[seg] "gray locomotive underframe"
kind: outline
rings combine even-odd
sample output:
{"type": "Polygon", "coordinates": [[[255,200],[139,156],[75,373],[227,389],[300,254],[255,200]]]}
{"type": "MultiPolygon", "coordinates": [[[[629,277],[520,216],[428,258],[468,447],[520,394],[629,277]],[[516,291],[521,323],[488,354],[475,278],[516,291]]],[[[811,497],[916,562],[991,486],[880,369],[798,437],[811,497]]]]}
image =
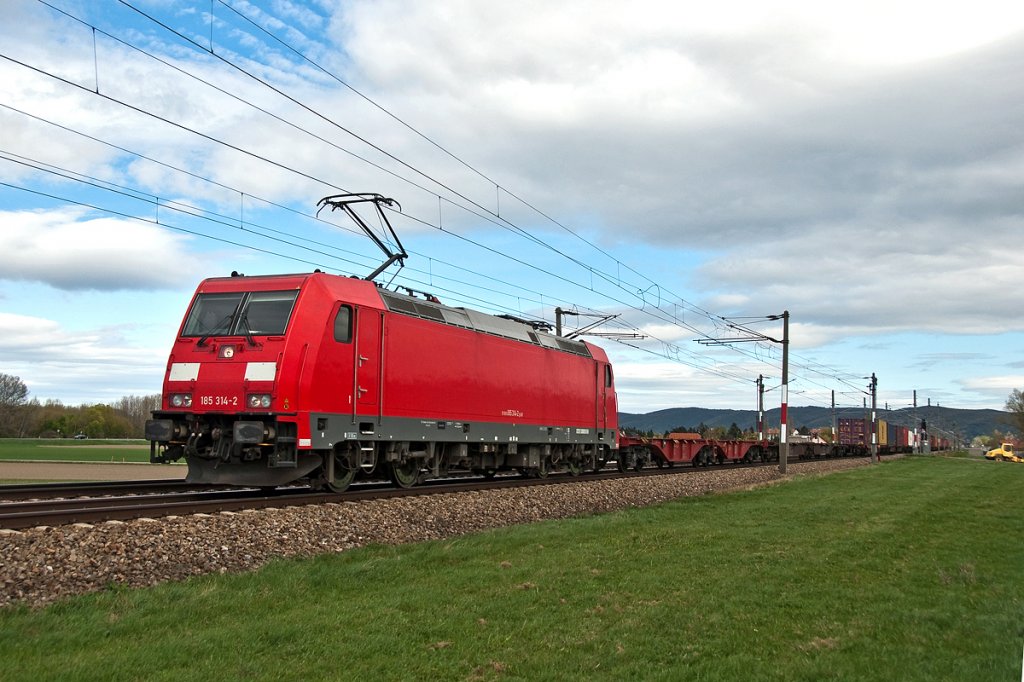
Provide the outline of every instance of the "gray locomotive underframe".
{"type": "Polygon", "coordinates": [[[351,414],[311,413],[309,418],[313,449],[332,449],[339,443],[348,441],[428,443],[464,443],[476,445],[495,445],[514,446],[518,444],[557,444],[606,445],[614,448],[614,431],[609,429],[486,422],[454,421],[431,419],[367,416],[359,416],[355,422],[351,414]]]}
{"type": "Polygon", "coordinates": [[[613,430],[591,428],[386,417],[382,418],[368,417],[369,421],[354,421],[351,414],[312,413],[311,418],[312,445],[315,450],[340,450],[347,446],[358,447],[360,452],[376,450],[373,461],[396,461],[405,457],[422,457],[424,466],[436,469],[444,466],[444,458],[437,456],[439,447],[443,447],[449,460],[471,459],[474,467],[483,469],[520,468],[535,469],[543,467],[546,459],[569,449],[600,459],[616,446],[613,430]]]}

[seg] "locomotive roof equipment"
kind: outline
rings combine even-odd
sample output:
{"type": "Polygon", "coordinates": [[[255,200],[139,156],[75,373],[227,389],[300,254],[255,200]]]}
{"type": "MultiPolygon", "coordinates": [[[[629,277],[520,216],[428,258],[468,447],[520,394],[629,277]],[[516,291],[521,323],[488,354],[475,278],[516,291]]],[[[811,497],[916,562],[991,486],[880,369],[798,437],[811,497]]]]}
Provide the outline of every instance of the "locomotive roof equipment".
{"type": "Polygon", "coordinates": [[[319,208],[316,215],[326,206],[330,206],[332,211],[340,209],[350,217],[376,245],[380,248],[387,258],[385,262],[364,279],[371,281],[393,263],[398,262],[400,270],[404,265],[404,261],[408,255],[384,211],[383,206],[396,207],[401,211],[401,205],[395,200],[376,193],[348,193],[328,196],[321,199],[318,203],[319,208]],[[394,241],[398,251],[394,251],[378,237],[357,212],[353,208],[353,204],[372,203],[387,232],[394,241]]]}

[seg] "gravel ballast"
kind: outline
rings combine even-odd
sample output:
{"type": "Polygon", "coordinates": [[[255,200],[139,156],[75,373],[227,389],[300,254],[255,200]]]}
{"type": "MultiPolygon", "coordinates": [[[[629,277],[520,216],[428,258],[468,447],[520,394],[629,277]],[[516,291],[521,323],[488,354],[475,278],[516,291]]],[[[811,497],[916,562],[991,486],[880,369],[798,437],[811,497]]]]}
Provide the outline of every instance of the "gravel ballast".
{"type": "MultiPolygon", "coordinates": [[[[275,558],[334,553],[370,544],[402,544],[449,537],[540,520],[562,518],[650,505],[678,498],[770,483],[782,479],[777,467],[735,468],[724,467],[672,475],[557,485],[260,510],[103,523],[94,526],[83,524],[0,532],[0,605],[25,604],[36,607],[67,596],[101,590],[111,584],[139,587],[210,573],[240,572],[255,569],[275,558]]],[[[812,461],[790,466],[790,475],[810,475],[862,466],[867,459],[812,461]]]]}

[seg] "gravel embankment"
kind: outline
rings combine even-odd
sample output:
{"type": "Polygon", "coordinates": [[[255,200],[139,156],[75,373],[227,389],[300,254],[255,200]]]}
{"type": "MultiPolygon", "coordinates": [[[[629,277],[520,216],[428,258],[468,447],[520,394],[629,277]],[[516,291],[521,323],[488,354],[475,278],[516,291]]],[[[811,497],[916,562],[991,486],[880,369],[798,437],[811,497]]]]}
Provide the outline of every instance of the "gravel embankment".
{"type": "MultiPolygon", "coordinates": [[[[583,480],[576,484],[430,496],[204,515],[31,529],[20,532],[0,530],[0,607],[18,603],[40,606],[66,596],[100,590],[113,583],[139,587],[206,573],[250,571],[275,558],[339,552],[369,544],[398,544],[450,537],[498,527],[649,505],[682,497],[764,484],[781,479],[776,466],[732,470],[727,467],[668,476],[597,482],[583,480]]],[[[816,474],[864,465],[865,459],[801,463],[790,467],[791,475],[816,474]]]]}

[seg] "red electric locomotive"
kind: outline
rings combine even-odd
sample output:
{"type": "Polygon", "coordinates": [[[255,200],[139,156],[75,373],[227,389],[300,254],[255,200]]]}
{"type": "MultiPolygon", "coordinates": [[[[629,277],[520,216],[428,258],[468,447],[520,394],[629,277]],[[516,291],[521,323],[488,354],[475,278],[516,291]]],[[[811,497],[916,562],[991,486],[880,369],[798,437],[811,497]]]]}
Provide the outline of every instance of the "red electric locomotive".
{"type": "Polygon", "coordinates": [[[398,486],[412,486],[424,475],[441,476],[455,469],[489,474],[506,469],[543,476],[553,467],[577,472],[601,467],[617,447],[617,403],[611,366],[602,348],[554,335],[534,325],[382,289],[373,282],[316,272],[309,274],[213,278],[200,283],[174,343],[165,374],[162,407],[145,426],[154,463],[186,458],[191,482],[275,486],[306,478],[321,488],[343,491],[358,473],[390,477],[398,486]]]}

